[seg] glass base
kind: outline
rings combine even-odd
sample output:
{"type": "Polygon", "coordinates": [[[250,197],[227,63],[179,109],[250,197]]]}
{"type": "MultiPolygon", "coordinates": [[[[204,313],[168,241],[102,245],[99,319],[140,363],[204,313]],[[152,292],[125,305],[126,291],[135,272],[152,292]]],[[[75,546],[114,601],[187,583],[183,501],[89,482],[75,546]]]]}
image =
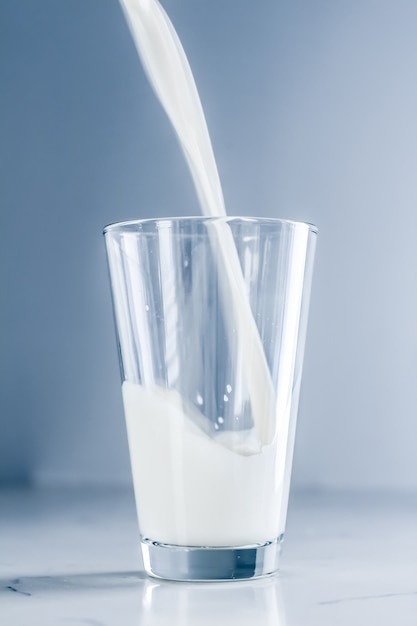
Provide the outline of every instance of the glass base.
{"type": "Polygon", "coordinates": [[[278,539],[258,545],[235,547],[191,547],[163,544],[144,538],[140,541],[145,571],[151,576],[168,580],[185,581],[210,581],[251,579],[272,574],[278,570],[283,536],[282,534],[278,539]]]}

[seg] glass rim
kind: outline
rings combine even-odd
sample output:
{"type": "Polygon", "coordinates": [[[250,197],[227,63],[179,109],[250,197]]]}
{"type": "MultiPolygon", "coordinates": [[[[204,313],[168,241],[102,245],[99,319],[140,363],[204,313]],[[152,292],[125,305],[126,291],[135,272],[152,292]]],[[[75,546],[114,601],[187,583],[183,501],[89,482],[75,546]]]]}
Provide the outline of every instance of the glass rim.
{"type": "Polygon", "coordinates": [[[207,222],[214,221],[252,223],[266,223],[287,225],[295,227],[307,227],[310,233],[318,235],[318,228],[315,224],[308,222],[278,218],[230,215],[220,216],[215,216],[193,215],[195,216],[163,217],[155,217],[122,221],[108,224],[103,229],[103,235],[115,231],[122,231],[126,228],[132,226],[138,226],[142,224],[178,222],[194,221],[207,222]]]}

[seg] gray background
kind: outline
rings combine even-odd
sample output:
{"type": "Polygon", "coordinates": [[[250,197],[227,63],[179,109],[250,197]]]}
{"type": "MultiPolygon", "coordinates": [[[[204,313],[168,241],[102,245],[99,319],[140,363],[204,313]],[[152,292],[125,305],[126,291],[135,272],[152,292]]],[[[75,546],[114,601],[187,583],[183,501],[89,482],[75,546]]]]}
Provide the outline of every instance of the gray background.
{"type": "MultiPolygon", "coordinates": [[[[168,0],[164,3],[183,41],[199,87],[212,136],[229,213],[305,219],[318,224],[320,231],[309,326],[294,472],[296,487],[417,489],[416,419],[417,329],[417,3],[413,0],[234,0],[168,0]]],[[[3,0],[0,4],[0,68],[1,90],[0,131],[0,277],[1,283],[0,482],[35,481],[47,483],[122,483],[130,480],[110,298],[101,230],[107,222],[148,216],[198,213],[194,191],[175,137],[144,76],[117,0],[3,0]]]]}

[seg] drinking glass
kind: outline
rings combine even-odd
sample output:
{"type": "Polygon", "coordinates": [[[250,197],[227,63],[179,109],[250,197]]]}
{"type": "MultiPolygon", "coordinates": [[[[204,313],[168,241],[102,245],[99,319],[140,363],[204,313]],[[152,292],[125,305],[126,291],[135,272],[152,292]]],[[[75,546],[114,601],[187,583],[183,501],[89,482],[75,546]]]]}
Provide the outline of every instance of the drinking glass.
{"type": "Polygon", "coordinates": [[[317,229],[311,224],[284,220],[240,217],[183,217],[132,221],[107,226],[104,231],[109,269],[122,382],[122,390],[144,568],[150,575],[173,580],[220,580],[253,578],[277,571],[285,526],[311,282],[317,229]]]}

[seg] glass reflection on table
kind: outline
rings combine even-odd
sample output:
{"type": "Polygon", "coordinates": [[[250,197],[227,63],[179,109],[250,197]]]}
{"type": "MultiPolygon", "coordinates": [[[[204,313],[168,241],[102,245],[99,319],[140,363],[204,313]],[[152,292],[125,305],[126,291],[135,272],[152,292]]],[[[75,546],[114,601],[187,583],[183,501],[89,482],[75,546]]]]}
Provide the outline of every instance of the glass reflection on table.
{"type": "Polygon", "coordinates": [[[148,579],[144,582],[139,624],[143,626],[161,626],[167,624],[171,626],[219,626],[223,624],[230,626],[252,626],[259,624],[266,626],[286,626],[280,583],[276,576],[250,581],[236,581],[216,583],[180,583],[148,579]]]}

